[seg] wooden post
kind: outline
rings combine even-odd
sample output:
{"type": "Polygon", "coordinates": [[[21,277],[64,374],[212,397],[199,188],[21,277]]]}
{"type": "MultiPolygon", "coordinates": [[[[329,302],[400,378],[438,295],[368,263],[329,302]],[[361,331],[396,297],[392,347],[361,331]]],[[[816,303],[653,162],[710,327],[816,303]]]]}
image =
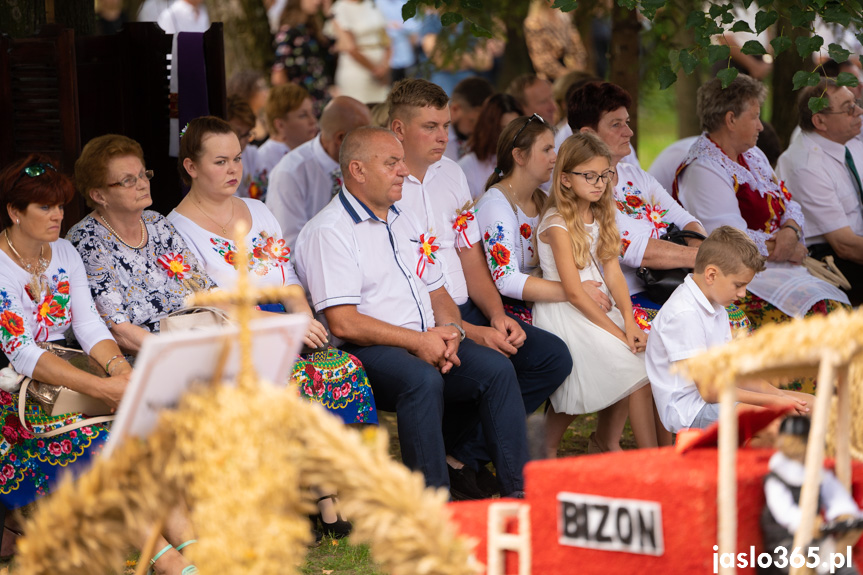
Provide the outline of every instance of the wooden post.
{"type": "MultiPolygon", "coordinates": [[[[737,533],[737,482],[736,461],[738,438],[738,424],[736,410],[736,382],[730,382],[725,385],[720,394],[719,435],[718,517],[718,545],[720,554],[736,553],[737,533]]],[[[726,575],[736,573],[735,567],[720,567],[720,573],[726,575]]]]}
{"type": "MultiPolygon", "coordinates": [[[[825,353],[819,367],[815,406],[813,413],[805,461],[805,474],[800,499],[801,521],[794,538],[792,549],[798,549],[805,558],[808,547],[812,540],[822,473],[825,445],[825,438],[831,401],[833,394],[837,372],[837,360],[834,353],[825,353]]],[[[796,568],[792,566],[789,575],[803,575],[808,572],[806,566],[796,568]]]]}
{"type": "Polygon", "coordinates": [[[838,411],[837,424],[834,436],[836,440],[836,473],[837,477],[846,489],[851,493],[851,479],[852,481],[850,446],[851,424],[851,404],[850,363],[840,368],[837,383],[837,399],[838,411]]]}

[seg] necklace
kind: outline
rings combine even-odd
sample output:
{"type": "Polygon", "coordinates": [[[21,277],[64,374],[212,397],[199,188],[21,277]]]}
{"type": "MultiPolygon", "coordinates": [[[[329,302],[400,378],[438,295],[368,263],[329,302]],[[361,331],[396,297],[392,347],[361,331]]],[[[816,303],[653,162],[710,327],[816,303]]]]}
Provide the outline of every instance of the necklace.
{"type": "Polygon", "coordinates": [[[104,215],[99,214],[101,220],[110,232],[112,232],[117,239],[123,244],[132,249],[141,249],[147,242],[147,237],[146,230],[143,218],[139,220],[141,231],[141,240],[137,246],[133,246],[126,242],[108,222],[104,215]]]}
{"type": "Polygon", "coordinates": [[[12,243],[7,228],[4,231],[6,242],[13,253],[27,272],[33,275],[39,275],[48,266],[48,262],[44,258],[44,243],[40,247],[40,253],[38,259],[38,265],[34,268],[33,264],[28,262],[21,256],[12,243]]]}
{"type": "Polygon", "coordinates": [[[196,198],[193,198],[195,204],[202,213],[210,220],[218,226],[221,230],[223,237],[228,237],[228,233],[227,228],[234,219],[234,205],[233,198],[231,198],[231,215],[228,221],[223,225],[221,224],[204,211],[204,210],[196,198]]]}

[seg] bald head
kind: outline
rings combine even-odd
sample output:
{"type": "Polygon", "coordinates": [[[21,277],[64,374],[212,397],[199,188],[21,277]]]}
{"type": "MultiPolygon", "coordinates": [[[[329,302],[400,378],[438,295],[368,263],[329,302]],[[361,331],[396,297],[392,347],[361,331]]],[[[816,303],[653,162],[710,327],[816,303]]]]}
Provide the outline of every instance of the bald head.
{"type": "Polygon", "coordinates": [[[333,159],[338,161],[339,149],[346,134],[358,127],[370,125],[372,121],[370,111],[366,105],[353,98],[346,96],[338,96],[329,102],[325,108],[320,118],[321,138],[321,144],[327,152],[333,159]]]}
{"type": "Polygon", "coordinates": [[[374,126],[361,126],[348,133],[344,139],[340,150],[339,159],[340,168],[345,179],[350,178],[350,163],[356,161],[364,163],[369,162],[375,150],[383,143],[388,143],[393,138],[398,144],[398,140],[391,130],[374,126]]]}

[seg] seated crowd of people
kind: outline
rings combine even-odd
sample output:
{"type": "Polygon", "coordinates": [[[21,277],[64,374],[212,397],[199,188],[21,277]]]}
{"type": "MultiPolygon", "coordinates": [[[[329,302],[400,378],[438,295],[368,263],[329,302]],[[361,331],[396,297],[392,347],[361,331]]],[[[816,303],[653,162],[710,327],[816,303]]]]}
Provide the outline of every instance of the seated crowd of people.
{"type": "MultiPolygon", "coordinates": [[[[266,312],[307,314],[311,319],[291,380],[301,397],[338,415],[345,424],[375,424],[378,409],[396,413],[402,462],[423,475],[428,486],[449,489],[453,498],[523,497],[522,469],[530,456],[526,419],[545,404],[544,456],[555,457],[565,432],[577,415],[599,413],[587,452],[617,451],[628,419],[639,448],[666,446],[682,428],[705,427],[718,420],[717,398],[704,396],[673,365],[765,324],[860,304],[863,231],[862,187],[856,166],[863,166],[861,111],[850,91],[828,80],[801,93],[801,131],[775,169],[757,146],[765,88],[743,73],[725,90],[716,78],[699,89],[698,108],[703,134],[680,150],[670,190],[640,166],[630,143],[629,94],[619,86],[587,76],[574,78],[557,110],[549,81],[532,76],[517,79],[507,94],[497,94],[486,81],[469,77],[454,88],[452,97],[427,79],[406,79],[396,83],[377,112],[352,97],[340,95],[326,105],[317,121],[309,92],[290,82],[272,89],[265,107],[271,138],[259,148],[247,144],[256,118],[246,102],[231,100],[227,119],[204,116],[191,121],[180,138],[178,168],[188,192],[167,217],[149,209],[151,178],[140,144],[122,135],[107,134],[88,141],[76,163],[74,180],[55,169],[48,157],[31,154],[0,171],[0,346],[15,372],[119,405],[142,343],[159,332],[160,319],[183,308],[189,293],[234,285],[237,273],[248,273],[260,284],[302,286],[305,297],[259,307],[266,312]],[[802,263],[809,254],[832,255],[853,284],[848,293],[812,275],[802,263]],[[104,368],[101,378],[51,355],[45,343],[73,341],[104,368]],[[657,273],[684,268],[691,271],[670,296],[658,297],[644,280],[643,269],[657,273]],[[77,190],[92,211],[60,238],[63,209],[77,190]],[[831,105],[814,115],[806,105],[809,96],[826,91],[831,105]],[[234,262],[241,235],[248,251],[248,270],[237,270],[234,262]],[[665,240],[682,229],[680,243],[665,240]]],[[[3,414],[0,502],[17,509],[47,493],[61,469],[84,466],[107,440],[111,424],[101,423],[49,437],[42,435],[87,417],[83,414],[50,415],[40,404],[30,402],[19,420],[17,392],[0,391],[3,414]]],[[[814,382],[801,379],[778,389],[764,382],[747,383],[738,396],[741,404],[809,412],[814,382]]],[[[157,573],[195,573],[179,552],[189,541],[188,526],[181,514],[164,531],[163,552],[151,562],[157,573]]],[[[321,527],[336,536],[349,530],[329,494],[319,493],[321,527]]]]}

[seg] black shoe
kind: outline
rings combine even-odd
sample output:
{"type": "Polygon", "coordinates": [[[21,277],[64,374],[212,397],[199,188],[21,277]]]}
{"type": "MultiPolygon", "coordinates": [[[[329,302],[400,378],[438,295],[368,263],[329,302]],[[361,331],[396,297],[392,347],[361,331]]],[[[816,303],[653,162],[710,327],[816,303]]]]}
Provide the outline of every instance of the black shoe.
{"type": "Polygon", "coordinates": [[[481,465],[476,475],[476,483],[479,490],[485,494],[485,498],[491,498],[499,493],[499,488],[495,474],[489,470],[487,466],[481,465]]]}
{"type": "Polygon", "coordinates": [[[450,482],[450,489],[452,501],[478,500],[487,498],[486,494],[481,490],[477,484],[477,475],[475,471],[467,466],[457,469],[447,465],[450,482]]]}
{"type": "MultiPolygon", "coordinates": [[[[348,521],[343,519],[339,512],[336,510],[336,522],[328,523],[323,520],[322,514],[317,514],[317,519],[320,523],[323,529],[323,533],[335,539],[343,538],[349,535],[352,529],[352,524],[348,521]]],[[[328,495],[319,498],[317,501],[319,502],[325,499],[332,499],[335,504],[335,495],[328,495]]]]}
{"type": "Polygon", "coordinates": [[[522,490],[518,490],[504,496],[501,498],[506,498],[525,499],[525,492],[522,490]]]}

